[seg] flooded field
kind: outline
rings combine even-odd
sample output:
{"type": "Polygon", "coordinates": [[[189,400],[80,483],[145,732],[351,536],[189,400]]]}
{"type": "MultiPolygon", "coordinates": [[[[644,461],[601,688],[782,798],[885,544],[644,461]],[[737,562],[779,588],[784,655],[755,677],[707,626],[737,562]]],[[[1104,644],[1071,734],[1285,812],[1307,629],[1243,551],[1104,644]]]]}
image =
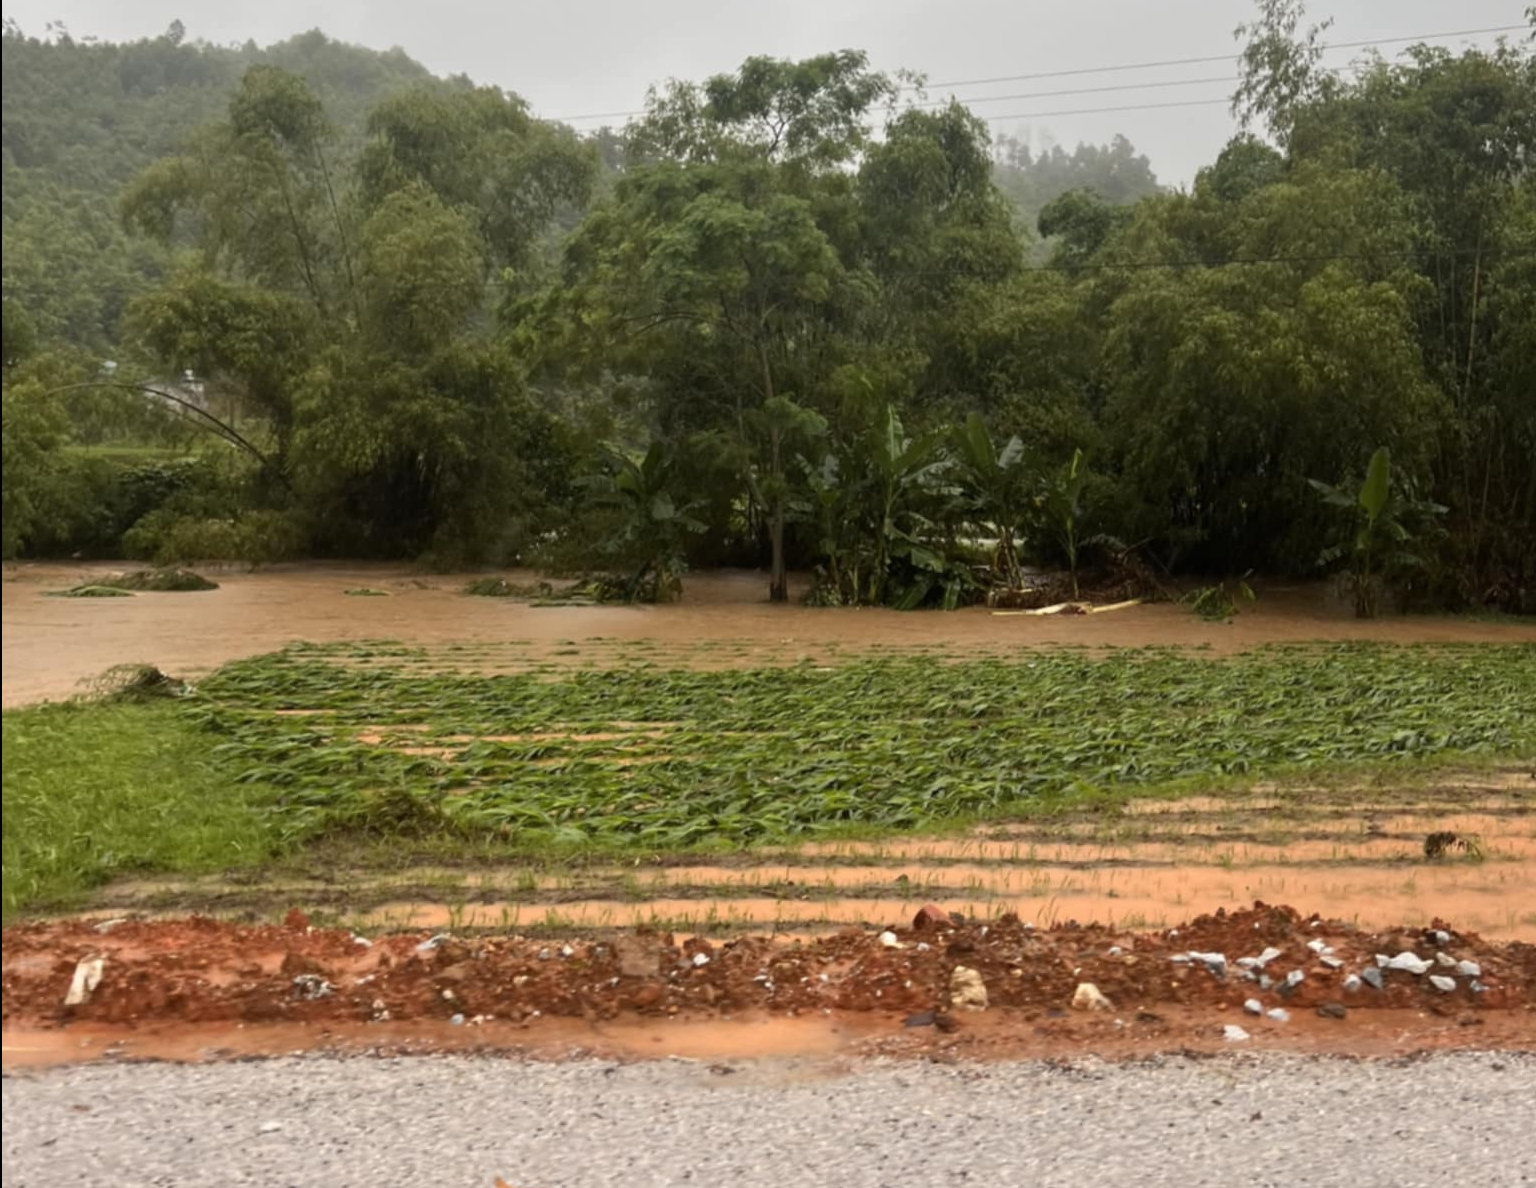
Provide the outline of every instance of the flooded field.
{"type": "Polygon", "coordinates": [[[0,656],[0,698],[6,706],[71,696],[89,679],[115,664],[145,662],[181,678],[194,678],[233,659],[271,651],[297,639],[312,642],[382,639],[425,645],[454,645],[453,666],[478,671],[517,671],[532,661],[581,668],[637,659],[678,667],[757,666],[907,650],[966,657],[1008,655],[1029,647],[1064,644],[1097,647],[1162,645],[1234,652],[1267,643],[1355,639],[1385,642],[1536,642],[1536,626],[1427,616],[1393,617],[1361,623],[1317,587],[1259,588],[1259,601],[1230,624],[1204,622],[1180,606],[1153,603],[1095,616],[1024,616],[971,608],[949,613],[770,605],[762,573],[734,572],[689,575],[681,602],[662,606],[535,607],[508,599],[467,597],[460,592],[472,575],[427,575],[402,567],[305,565],[257,571],[209,570],[221,588],[210,592],[138,595],[132,598],[58,599],[46,594],[114,569],[109,565],[7,564],[0,590],[4,648],[0,656]],[[383,590],[388,597],[347,596],[359,586],[383,590]]]}
{"type": "MultiPolygon", "coordinates": [[[[1536,922],[1536,767],[1532,758],[1536,626],[1434,616],[1357,621],[1318,587],[1260,589],[1258,605],[1231,623],[1209,623],[1169,603],[1075,616],[823,609],[768,605],[759,573],[694,575],[680,604],[651,607],[542,605],[462,594],[468,576],[424,576],[401,568],[317,566],[216,573],[218,591],[92,600],[48,597],[102,567],[8,566],[3,585],[5,706],[66,698],[112,665],[143,661],[196,684],[221,733],[188,735],[173,706],[153,722],[182,729],[182,745],[221,751],[222,784],[268,780],[323,824],[271,858],[192,875],[105,875],[68,906],[7,927],[7,1062],[60,1059],[62,1036],[107,1053],[257,1052],[264,1043],[527,1049],[590,1042],[601,1019],[608,1052],[633,1056],[655,1042],[679,1052],[687,1028],[727,1027],[698,1041],[700,1053],[759,1044],[920,1052],[962,1041],[978,1054],[1035,1046],[1134,1053],[1221,1044],[1209,1013],[1241,1009],[1241,987],[1154,978],[1202,933],[1238,954],[1264,928],[1310,965],[1303,1004],[1323,1018],[1273,1033],[1280,1046],[1364,1052],[1469,1043],[1445,1012],[1466,1009],[1501,1043],[1526,1044],[1536,922]],[[1376,1007],[1341,1040],[1334,1011],[1347,973],[1408,948],[1496,973],[1440,999],[1427,978],[1348,1005],[1376,1007]],[[953,966],[977,960],[1005,1014],[943,1028],[953,966]],[[1108,959],[1094,976],[1134,1009],[1132,1031],[1091,1016],[1056,1025],[1082,969],[1108,959]],[[59,1012],[61,995],[96,960],[107,962],[98,1010],[59,1012]],[[1346,642],[1514,647],[1255,649],[1346,642]],[[313,1010],[298,989],[334,983],[348,992],[313,1010]],[[401,805],[433,823],[423,834],[391,823],[401,805]],[[475,1002],[475,1039],[452,1027],[475,1002]],[[555,977],[550,954],[586,956],[555,977]],[[229,953],[211,965],[204,944],[215,934],[229,953]],[[940,919],[944,948],[915,935],[940,919]],[[435,957],[439,934],[470,948],[435,957]]],[[[35,798],[56,800],[53,767],[35,798]]],[[[94,768],[71,775],[100,790],[94,768]]]]}
{"type": "Polygon", "coordinates": [[[1099,815],[987,826],[959,835],[813,844],[786,851],[760,851],[713,864],[685,860],[541,869],[537,864],[418,865],[402,870],[331,868],[248,881],[223,878],[122,880],[97,897],[92,914],[203,911],[252,919],[269,918],[291,906],[362,929],[589,931],[651,926],[714,935],[750,933],[803,937],[859,925],[882,927],[906,919],[926,901],[983,921],[1009,912],[1040,928],[1070,921],[1130,929],[1166,928],[1193,915],[1242,909],[1256,901],[1311,904],[1356,927],[1424,926],[1441,916],[1485,938],[1536,943],[1536,775],[1525,765],[1480,772],[1444,773],[1417,786],[1304,784],[1226,797],[1133,801],[1110,821],[1099,815]],[[1476,846],[1427,860],[1425,839],[1447,831],[1476,846]]]}

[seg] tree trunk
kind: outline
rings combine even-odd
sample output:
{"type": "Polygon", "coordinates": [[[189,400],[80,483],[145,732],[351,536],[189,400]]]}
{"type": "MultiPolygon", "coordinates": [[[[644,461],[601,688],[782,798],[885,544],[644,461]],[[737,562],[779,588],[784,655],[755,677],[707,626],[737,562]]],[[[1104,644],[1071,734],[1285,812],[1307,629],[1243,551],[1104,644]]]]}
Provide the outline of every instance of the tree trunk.
{"type": "Polygon", "coordinates": [[[774,482],[774,493],[769,523],[771,554],[770,601],[776,603],[788,602],[787,577],[784,550],[784,496],[782,490],[781,432],[776,425],[770,428],[770,464],[774,482]]]}

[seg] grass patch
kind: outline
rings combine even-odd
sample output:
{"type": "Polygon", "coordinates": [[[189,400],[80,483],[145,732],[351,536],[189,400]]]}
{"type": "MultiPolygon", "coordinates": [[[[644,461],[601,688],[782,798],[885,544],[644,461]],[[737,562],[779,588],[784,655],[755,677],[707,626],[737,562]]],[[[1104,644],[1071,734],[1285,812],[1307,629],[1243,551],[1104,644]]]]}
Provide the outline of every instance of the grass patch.
{"type": "Polygon", "coordinates": [[[112,586],[92,584],[86,584],[59,591],[49,592],[49,596],[71,598],[121,598],[134,596],[130,591],[112,586]]]}
{"type": "Polygon", "coordinates": [[[234,771],[210,755],[210,738],[171,701],[120,701],[50,705],[3,713],[3,911],[7,920],[21,907],[64,907],[79,901],[89,889],[115,876],[156,871],[196,872],[258,862],[273,853],[278,834],[262,807],[273,795],[259,783],[236,783],[234,771]]]}

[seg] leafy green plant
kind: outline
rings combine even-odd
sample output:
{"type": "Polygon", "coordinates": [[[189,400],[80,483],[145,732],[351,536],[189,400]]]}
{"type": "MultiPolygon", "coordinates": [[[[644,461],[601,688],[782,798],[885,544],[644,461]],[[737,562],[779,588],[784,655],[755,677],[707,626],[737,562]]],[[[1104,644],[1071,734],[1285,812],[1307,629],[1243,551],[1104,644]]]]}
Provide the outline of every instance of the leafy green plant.
{"type": "Polygon", "coordinates": [[[990,566],[994,581],[1009,589],[1018,589],[1024,580],[1020,558],[1021,536],[1029,508],[1028,475],[1021,438],[1013,436],[1000,447],[995,445],[983,419],[974,412],[951,433],[950,446],[955,462],[955,474],[965,501],[965,514],[975,527],[995,537],[990,566]]]}
{"type": "Polygon", "coordinates": [[[1083,490],[1089,476],[1082,449],[1075,448],[1070,462],[1046,479],[1040,502],[1045,527],[1061,549],[1068,563],[1073,598],[1079,597],[1079,558],[1082,544],[1083,490]]]}
{"type": "Polygon", "coordinates": [[[1191,591],[1183,599],[1199,617],[1213,621],[1228,621],[1238,614],[1242,605],[1254,602],[1256,597],[1245,576],[1244,578],[1226,580],[1191,591]]]}
{"type": "Polygon", "coordinates": [[[1384,581],[1424,567],[1424,557],[1414,548],[1415,536],[1409,522],[1445,513],[1446,507],[1394,489],[1389,448],[1380,446],[1371,457],[1364,480],[1357,490],[1346,483],[1335,485],[1312,479],[1307,480],[1328,504],[1349,512],[1344,539],[1322,550],[1317,563],[1326,567],[1344,558],[1357,617],[1372,618],[1378,613],[1384,581]]]}
{"type": "Polygon", "coordinates": [[[601,549],[625,567],[612,586],[623,601],[669,601],[681,592],[681,576],[686,570],[684,542],[688,536],[703,531],[704,525],[692,515],[697,503],[690,501],[680,503],[674,495],[676,462],[673,452],[664,442],[656,440],[639,461],[610,446],[606,451],[607,470],[588,481],[593,505],[613,512],[617,518],[601,549]]]}

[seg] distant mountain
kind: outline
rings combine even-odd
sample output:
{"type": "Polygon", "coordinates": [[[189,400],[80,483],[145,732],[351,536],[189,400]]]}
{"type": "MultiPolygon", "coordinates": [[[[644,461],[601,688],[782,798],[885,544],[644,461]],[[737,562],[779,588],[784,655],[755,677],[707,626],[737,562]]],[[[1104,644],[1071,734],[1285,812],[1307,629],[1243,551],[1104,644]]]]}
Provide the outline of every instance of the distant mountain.
{"type": "Polygon", "coordinates": [[[46,40],[29,37],[9,19],[4,28],[0,80],[3,90],[3,293],[23,303],[41,336],[104,352],[116,341],[118,322],[129,301],[161,277],[170,262],[162,250],[127,235],[118,223],[117,198],[124,184],[149,162],[177,150],[193,129],[222,115],[229,96],[248,66],[274,64],[304,77],[323,100],[344,139],[360,138],[368,109],[384,97],[421,84],[468,85],[466,78],[441,80],[398,48],[383,52],[331,40],[317,29],[262,49],[251,42],[235,47],[183,42],[179,22],[160,37],[118,44],[58,35],[46,40]]]}

